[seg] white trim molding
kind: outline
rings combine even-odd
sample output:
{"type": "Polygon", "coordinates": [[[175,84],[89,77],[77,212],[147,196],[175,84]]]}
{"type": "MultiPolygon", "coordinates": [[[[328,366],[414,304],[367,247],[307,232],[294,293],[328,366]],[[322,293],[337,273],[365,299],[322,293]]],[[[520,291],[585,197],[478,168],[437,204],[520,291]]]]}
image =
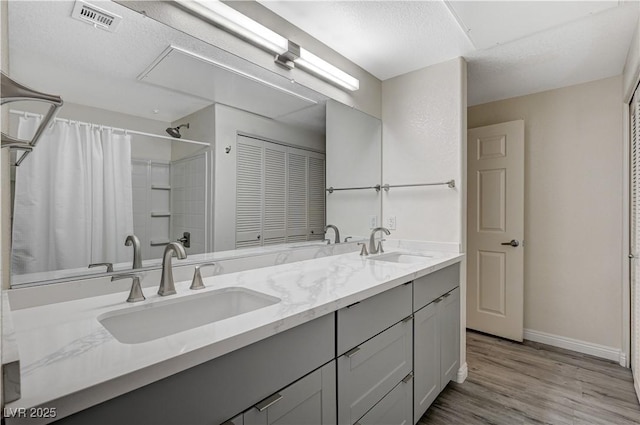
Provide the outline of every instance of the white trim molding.
{"type": "Polygon", "coordinates": [[[626,355],[620,348],[616,348],[556,335],[529,329],[524,329],[524,339],[531,341],[545,344],[605,359],[618,362],[622,366],[626,366],[626,355]]]}
{"type": "Polygon", "coordinates": [[[468,366],[466,362],[459,368],[459,369],[457,373],[456,380],[456,382],[460,384],[464,383],[464,382],[468,376],[468,366]]]}

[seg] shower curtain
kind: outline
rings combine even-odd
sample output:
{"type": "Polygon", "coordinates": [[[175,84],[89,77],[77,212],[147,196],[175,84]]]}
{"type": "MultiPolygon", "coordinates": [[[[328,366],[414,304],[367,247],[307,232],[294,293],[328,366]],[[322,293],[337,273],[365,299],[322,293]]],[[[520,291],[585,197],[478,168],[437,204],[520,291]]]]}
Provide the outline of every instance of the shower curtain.
{"type": "MultiPolygon", "coordinates": [[[[11,264],[13,274],[20,274],[87,267],[92,263],[107,262],[116,263],[131,260],[131,248],[123,246],[126,236],[133,233],[133,217],[131,171],[131,135],[115,135],[110,128],[58,121],[44,133],[34,151],[16,170],[15,200],[13,222],[13,244],[11,264]]],[[[39,125],[41,118],[20,116],[17,137],[29,139],[39,125]]]]}

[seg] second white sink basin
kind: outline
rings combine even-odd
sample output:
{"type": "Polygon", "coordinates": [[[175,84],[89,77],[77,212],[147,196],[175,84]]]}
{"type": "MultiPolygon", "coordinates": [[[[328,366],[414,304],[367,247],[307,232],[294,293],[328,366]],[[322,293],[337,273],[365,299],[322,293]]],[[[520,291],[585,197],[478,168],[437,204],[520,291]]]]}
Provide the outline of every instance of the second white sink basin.
{"type": "Polygon", "coordinates": [[[198,293],[185,297],[172,299],[104,313],[98,317],[98,321],[120,342],[128,344],[142,343],[239,315],[275,304],[282,299],[244,288],[232,287],[203,293],[198,293]]]}
{"type": "Polygon", "coordinates": [[[430,256],[418,254],[412,254],[395,252],[393,253],[385,254],[375,257],[371,257],[370,260],[382,261],[408,264],[423,263],[434,256],[430,256]]]}

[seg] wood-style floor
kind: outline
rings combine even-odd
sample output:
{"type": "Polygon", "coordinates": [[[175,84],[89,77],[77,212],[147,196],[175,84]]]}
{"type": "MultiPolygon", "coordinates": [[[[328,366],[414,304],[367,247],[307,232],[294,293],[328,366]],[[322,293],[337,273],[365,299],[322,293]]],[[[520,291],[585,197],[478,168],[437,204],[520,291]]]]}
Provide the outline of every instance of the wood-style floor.
{"type": "Polygon", "coordinates": [[[469,371],[467,380],[462,384],[450,383],[420,420],[420,425],[455,425],[492,424],[508,425],[529,424],[595,424],[640,425],[640,406],[633,387],[631,372],[615,363],[570,351],[531,342],[521,344],[469,331],[467,335],[467,360],[469,371]]]}

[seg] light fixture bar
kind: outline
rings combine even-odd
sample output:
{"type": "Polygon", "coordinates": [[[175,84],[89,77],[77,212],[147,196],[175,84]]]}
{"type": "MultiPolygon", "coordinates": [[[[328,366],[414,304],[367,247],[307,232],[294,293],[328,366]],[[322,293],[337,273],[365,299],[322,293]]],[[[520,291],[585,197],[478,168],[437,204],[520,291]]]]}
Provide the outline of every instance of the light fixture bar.
{"type": "Polygon", "coordinates": [[[217,0],[177,0],[176,2],[184,8],[197,14],[211,21],[224,29],[260,46],[273,53],[280,54],[287,52],[288,46],[288,40],[282,36],[217,0]]]}
{"type": "Polygon", "coordinates": [[[359,89],[359,80],[301,47],[223,3],[217,0],[177,0],[176,2],[182,7],[212,22],[218,26],[255,44],[275,54],[275,62],[291,70],[295,66],[301,68],[350,91],[355,91],[359,89]]]}
{"type": "Polygon", "coordinates": [[[349,90],[354,91],[359,90],[359,80],[327,62],[300,46],[299,53],[299,57],[294,60],[294,62],[297,66],[335,83],[349,90]]]}

